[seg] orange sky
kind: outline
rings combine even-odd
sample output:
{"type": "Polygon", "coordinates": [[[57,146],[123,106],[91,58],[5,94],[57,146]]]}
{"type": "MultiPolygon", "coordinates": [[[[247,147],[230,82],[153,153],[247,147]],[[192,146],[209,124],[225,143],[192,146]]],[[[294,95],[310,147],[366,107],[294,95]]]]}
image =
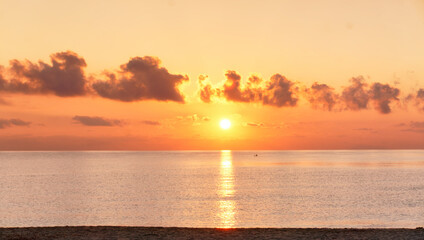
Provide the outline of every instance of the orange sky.
{"type": "Polygon", "coordinates": [[[424,89],[424,50],[424,3],[418,0],[366,1],[122,1],[0,1],[0,27],[2,34],[0,45],[1,76],[0,81],[0,150],[124,150],[281,149],[325,149],[424,148],[424,89]],[[224,118],[231,119],[232,127],[226,131],[219,128],[219,121],[224,118]],[[248,79],[253,75],[258,76],[259,84],[248,79]]]}

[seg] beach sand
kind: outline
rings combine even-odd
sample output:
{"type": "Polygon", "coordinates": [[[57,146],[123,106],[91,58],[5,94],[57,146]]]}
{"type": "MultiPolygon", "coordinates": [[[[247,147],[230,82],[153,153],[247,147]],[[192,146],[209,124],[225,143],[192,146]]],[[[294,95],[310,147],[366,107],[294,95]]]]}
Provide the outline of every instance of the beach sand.
{"type": "Polygon", "coordinates": [[[424,231],[422,228],[412,229],[336,229],[314,228],[250,228],[228,229],[200,228],[175,228],[169,227],[165,228],[159,227],[137,227],[88,226],[84,227],[42,227],[20,228],[0,228],[0,240],[33,240],[56,239],[70,239],[74,240],[87,239],[115,239],[119,240],[140,239],[424,239],[424,231]]]}

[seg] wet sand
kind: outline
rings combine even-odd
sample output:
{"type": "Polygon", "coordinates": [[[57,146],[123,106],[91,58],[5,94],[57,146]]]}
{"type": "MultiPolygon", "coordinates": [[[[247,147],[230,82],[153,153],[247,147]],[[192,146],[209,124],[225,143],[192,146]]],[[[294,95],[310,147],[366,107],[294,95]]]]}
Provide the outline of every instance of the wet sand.
{"type": "Polygon", "coordinates": [[[140,239],[424,239],[424,231],[422,228],[412,229],[336,229],[314,228],[250,228],[228,229],[200,228],[177,228],[147,227],[138,227],[87,226],[83,227],[43,227],[21,228],[0,228],[0,240],[33,240],[56,239],[70,239],[74,240],[95,239],[115,239],[119,240],[140,239]]]}

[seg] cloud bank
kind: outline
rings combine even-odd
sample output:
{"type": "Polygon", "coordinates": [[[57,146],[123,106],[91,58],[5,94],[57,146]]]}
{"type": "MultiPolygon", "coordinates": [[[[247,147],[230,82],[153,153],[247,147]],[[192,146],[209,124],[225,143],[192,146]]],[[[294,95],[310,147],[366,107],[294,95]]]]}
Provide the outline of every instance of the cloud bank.
{"type": "MultiPolygon", "coordinates": [[[[253,102],[276,107],[292,107],[296,106],[301,96],[314,108],[329,111],[340,111],[344,110],[357,111],[367,109],[371,106],[380,113],[387,114],[392,111],[391,104],[399,101],[400,90],[388,84],[377,83],[367,84],[362,76],[354,77],[350,80],[350,85],[343,88],[340,94],[335,91],[335,89],[325,84],[314,82],[311,87],[303,86],[299,83],[294,82],[279,74],[273,75],[268,81],[264,81],[260,78],[254,75],[248,78],[247,82],[243,84],[240,75],[234,71],[227,71],[225,81],[221,86],[213,87],[203,76],[199,77],[199,89],[200,98],[203,102],[208,103],[212,102],[212,99],[223,99],[234,102],[253,102]]],[[[424,106],[424,90],[417,95],[417,99],[421,99],[424,106]]]]}
{"type": "MultiPolygon", "coordinates": [[[[128,62],[121,65],[117,71],[105,71],[102,77],[88,76],[84,70],[88,66],[83,57],[71,51],[65,51],[52,54],[49,62],[39,61],[35,63],[27,60],[11,60],[8,67],[0,67],[0,93],[41,94],[49,94],[61,97],[71,97],[91,95],[122,102],[129,102],[150,100],[159,101],[185,103],[186,96],[180,91],[181,85],[189,80],[188,75],[174,74],[169,72],[166,68],[161,66],[161,62],[158,58],[149,56],[131,58],[128,62]]],[[[229,69],[225,74],[225,81],[214,87],[205,75],[199,76],[199,96],[202,102],[210,103],[217,99],[222,99],[229,102],[252,103],[271,106],[279,108],[286,107],[295,107],[302,99],[307,101],[312,108],[328,111],[357,111],[372,108],[383,114],[391,113],[394,105],[400,103],[400,90],[392,85],[376,82],[368,84],[362,76],[350,78],[350,85],[343,87],[339,93],[332,87],[324,83],[315,82],[309,87],[305,86],[298,82],[293,81],[278,73],[265,80],[255,75],[250,76],[247,80],[243,81],[241,75],[235,71],[229,69]]],[[[424,89],[419,89],[416,93],[408,95],[406,103],[411,103],[424,112],[424,89]]],[[[5,101],[0,99],[0,104],[5,105],[5,101]]]]}

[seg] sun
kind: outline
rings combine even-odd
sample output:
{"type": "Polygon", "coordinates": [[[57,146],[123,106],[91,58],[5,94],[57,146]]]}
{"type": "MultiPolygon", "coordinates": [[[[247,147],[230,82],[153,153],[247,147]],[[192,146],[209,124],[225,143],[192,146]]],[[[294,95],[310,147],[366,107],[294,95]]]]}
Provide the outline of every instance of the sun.
{"type": "Polygon", "coordinates": [[[229,129],[231,126],[231,124],[230,120],[226,119],[222,119],[220,122],[220,127],[225,130],[229,129]]]}

